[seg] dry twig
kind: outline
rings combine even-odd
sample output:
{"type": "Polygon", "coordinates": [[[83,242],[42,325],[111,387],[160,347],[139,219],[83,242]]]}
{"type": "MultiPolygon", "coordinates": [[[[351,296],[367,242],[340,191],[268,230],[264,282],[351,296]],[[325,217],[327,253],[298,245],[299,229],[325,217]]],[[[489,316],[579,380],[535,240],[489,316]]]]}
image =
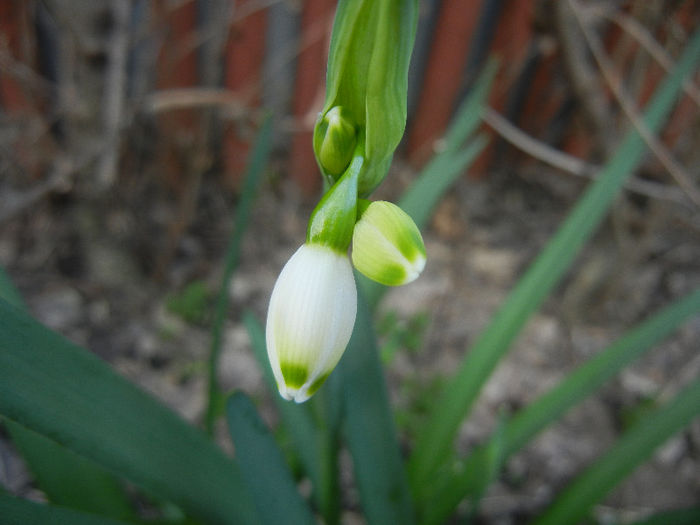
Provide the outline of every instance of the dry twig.
{"type": "Polygon", "coordinates": [[[668,150],[647,127],[630,97],[625,92],[622,87],[622,82],[615,70],[596,35],[594,35],[588,24],[581,7],[576,0],[568,0],[568,3],[605,80],[625,114],[652,152],[686,193],[696,206],[700,206],[700,192],[695,186],[690,176],[681,165],[677,163],[668,150]]]}
{"type": "Polygon", "coordinates": [[[97,168],[97,182],[100,188],[107,188],[112,185],[116,175],[119,153],[120,137],[125,98],[127,75],[127,60],[129,41],[129,28],[130,2],[126,0],[113,0],[111,8],[114,18],[114,26],[109,51],[109,67],[105,81],[105,91],[104,136],[105,146],[97,168]]]}
{"type": "MultiPolygon", "coordinates": [[[[577,176],[589,178],[594,178],[601,168],[558,150],[524,132],[515,126],[493,109],[487,107],[482,114],[484,121],[505,140],[517,148],[535,158],[553,167],[577,176]]],[[[674,187],[633,178],[624,185],[628,190],[654,198],[685,205],[689,204],[684,192],[678,190],[674,187]]]]}

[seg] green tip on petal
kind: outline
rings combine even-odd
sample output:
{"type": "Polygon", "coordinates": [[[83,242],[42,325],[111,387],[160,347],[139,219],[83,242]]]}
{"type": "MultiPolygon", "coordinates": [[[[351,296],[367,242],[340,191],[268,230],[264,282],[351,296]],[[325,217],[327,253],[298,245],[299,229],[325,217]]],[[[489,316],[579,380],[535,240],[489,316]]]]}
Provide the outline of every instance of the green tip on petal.
{"type": "Polygon", "coordinates": [[[352,248],[352,261],[356,269],[369,278],[384,285],[395,286],[409,283],[417,278],[425,267],[426,259],[426,251],[420,232],[410,216],[395,204],[384,201],[377,201],[369,204],[356,224],[353,234],[352,248]]]}

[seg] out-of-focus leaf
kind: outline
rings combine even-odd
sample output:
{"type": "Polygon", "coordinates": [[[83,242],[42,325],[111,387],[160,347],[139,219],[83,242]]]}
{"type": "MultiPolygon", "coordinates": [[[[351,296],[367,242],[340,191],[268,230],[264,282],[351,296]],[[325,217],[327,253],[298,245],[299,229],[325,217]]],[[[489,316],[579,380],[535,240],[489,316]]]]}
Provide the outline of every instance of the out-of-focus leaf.
{"type": "Polygon", "coordinates": [[[241,392],[232,394],[227,403],[227,413],[229,430],[235,446],[236,456],[242,472],[248,481],[252,495],[264,522],[273,525],[281,523],[308,524],[312,525],[316,523],[307,504],[303,501],[274,438],[260,418],[255,407],[248,397],[241,392]]]}
{"type": "Polygon", "coordinates": [[[212,433],[222,396],[217,383],[217,373],[222,334],[222,329],[228,307],[228,297],[231,279],[240,259],[240,248],[243,236],[247,229],[252,205],[255,199],[260,183],[262,173],[267,163],[272,143],[272,120],[270,116],[266,116],[257,137],[249,160],[247,164],[242,193],[237,205],[233,228],[225,259],[224,271],[215,309],[212,325],[212,338],[209,356],[208,379],[209,383],[207,411],[205,417],[205,426],[208,433],[212,433]]]}
{"type": "Polygon", "coordinates": [[[581,474],[557,497],[552,505],[535,521],[535,525],[557,525],[563,523],[577,523],[586,516],[594,504],[600,500],[613,488],[651,455],[653,451],[670,437],[689,424],[692,419],[700,414],[700,380],[696,380],[668,403],[656,410],[646,418],[635,425],[620,438],[613,447],[581,474]]]}
{"type": "Polygon", "coordinates": [[[443,471],[425,492],[418,505],[424,512],[423,523],[436,524],[444,522],[463,498],[473,498],[485,490],[491,481],[489,455],[494,448],[500,448],[504,459],[518,451],[549,424],[561,417],[567,410],[585,399],[626,366],[671,333],[684,321],[700,312],[700,290],[674,303],[628,333],[574,371],[553,388],[531,403],[504,425],[500,438],[495,437],[472,452],[465,460],[452,465],[449,471],[443,471]],[[502,442],[497,447],[496,441],[502,442]]]}
{"type": "Polygon", "coordinates": [[[414,514],[399,448],[382,367],[379,359],[370,311],[363,298],[359,294],[356,324],[349,345],[335,373],[341,373],[345,412],[343,431],[347,445],[353,459],[355,479],[360,493],[361,501],[368,523],[379,525],[394,523],[407,525],[414,522],[414,514]]]}
{"type": "Polygon", "coordinates": [[[278,393],[273,373],[270,367],[267,355],[265,335],[261,325],[251,313],[247,312],[244,316],[244,322],[248,331],[255,356],[262,370],[267,384],[270,389],[284,425],[289,435],[304,470],[311,480],[314,493],[314,500],[324,518],[331,523],[336,520],[339,512],[337,470],[337,438],[334,427],[336,417],[328,418],[323,416],[330,412],[321,406],[320,417],[316,417],[311,408],[314,403],[322,404],[326,397],[325,390],[332,388],[336,381],[332,374],[326,383],[310,402],[302,404],[291,403],[283,399],[278,393]]]}
{"type": "Polygon", "coordinates": [[[634,522],[628,525],[697,525],[700,521],[700,507],[694,507],[692,508],[678,509],[656,513],[644,519],[634,522]]]}
{"type": "MultiPolygon", "coordinates": [[[[421,499],[420,493],[430,485],[434,474],[450,455],[453,441],[460,424],[468,414],[482,387],[525,324],[569,267],[575,256],[600,222],[626,180],[642,160],[646,145],[636,130],[631,128],[613,156],[579,201],[555,235],[545,247],[513,290],[466,356],[457,372],[436,401],[435,408],[418,439],[409,464],[409,473],[414,493],[421,499]]],[[[652,132],[656,131],[672,108],[684,80],[697,66],[700,56],[700,30],[693,37],[680,59],[674,72],[668,76],[657,90],[645,113],[644,122],[652,132]]]]}
{"type": "Polygon", "coordinates": [[[212,524],[241,523],[258,523],[258,515],[250,499],[250,494],[236,464],[225,456],[203,433],[186,423],[174,413],[118,375],[107,364],[48,329],[0,299],[0,414],[25,426],[92,460],[159,497],[174,503],[193,516],[212,524]]]}
{"type": "Polygon", "coordinates": [[[0,522],[4,525],[125,525],[129,522],[94,515],[66,508],[45,505],[5,495],[0,492],[0,522]]]}
{"type": "MultiPolygon", "coordinates": [[[[5,425],[12,441],[19,451],[40,488],[51,502],[55,504],[101,515],[125,519],[133,517],[133,511],[124,490],[117,479],[93,462],[68,450],[47,438],[9,420],[5,420],[5,425]]],[[[24,309],[24,304],[20,295],[5,272],[0,267],[0,296],[16,307],[24,309]]]]}

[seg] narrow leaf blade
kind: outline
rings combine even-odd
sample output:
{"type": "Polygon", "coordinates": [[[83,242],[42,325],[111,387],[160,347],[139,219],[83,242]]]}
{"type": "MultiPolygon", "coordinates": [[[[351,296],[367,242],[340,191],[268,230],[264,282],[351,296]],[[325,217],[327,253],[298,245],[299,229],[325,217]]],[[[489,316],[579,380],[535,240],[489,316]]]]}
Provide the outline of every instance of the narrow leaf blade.
{"type": "Polygon", "coordinates": [[[232,278],[240,257],[240,248],[243,236],[247,229],[252,206],[258,191],[262,173],[267,163],[272,145],[272,118],[266,115],[254,144],[246,169],[242,192],[237,207],[231,238],[226,252],[224,270],[214,313],[214,318],[212,324],[212,337],[209,356],[208,379],[209,384],[207,409],[205,417],[205,426],[208,433],[212,434],[221,396],[217,382],[217,373],[222,337],[222,330],[228,307],[228,295],[232,278]]]}
{"type": "Polygon", "coordinates": [[[199,431],[186,423],[174,413],[118,375],[104,362],[41,325],[0,299],[0,413],[90,459],[158,496],[182,507],[185,512],[213,524],[235,522],[244,523],[257,523],[257,513],[250,502],[248,491],[237,467],[199,431]]]}
{"type": "MultiPolygon", "coordinates": [[[[500,438],[504,459],[517,452],[549,424],[555,421],[569,409],[585,399],[625,367],[675,330],[681,323],[700,312],[700,289],[664,309],[625,335],[574,371],[558,384],[527,406],[507,423],[500,438]]],[[[420,508],[425,510],[424,523],[429,524],[443,523],[464,497],[472,498],[484,491],[493,478],[489,473],[488,453],[495,447],[496,437],[474,450],[465,460],[431,485],[420,502],[420,508]]]]}
{"type": "MultiPolygon", "coordinates": [[[[49,439],[10,420],[5,420],[4,424],[12,441],[22,456],[40,489],[45,493],[50,502],[58,505],[111,517],[125,519],[133,516],[133,510],[119,481],[95,463],[74,453],[49,439]]],[[[7,274],[0,267],[0,298],[4,298],[15,307],[25,310],[24,302],[7,274]]]]}
{"type": "Polygon", "coordinates": [[[65,508],[41,504],[5,495],[0,492],[0,515],[3,525],[44,525],[48,524],[55,525],[125,525],[129,522],[93,515],[65,508]]]}
{"type": "Polygon", "coordinates": [[[272,525],[282,523],[307,524],[313,525],[315,521],[308,506],[302,499],[285,462],[283,456],[274,439],[259,416],[254,406],[248,397],[241,393],[234,393],[227,402],[227,414],[229,429],[235,448],[241,471],[248,481],[253,498],[264,522],[272,525]]]}
{"type": "MultiPolygon", "coordinates": [[[[248,331],[255,356],[262,370],[267,384],[273,394],[274,400],[284,425],[288,432],[305,473],[310,477],[314,492],[314,499],[321,513],[328,519],[337,514],[337,480],[331,479],[336,459],[335,440],[329,433],[328,427],[315,419],[310,407],[310,403],[299,404],[287,402],[278,393],[274,377],[268,361],[265,336],[262,326],[252,314],[248,312],[244,315],[244,323],[248,331]]],[[[323,388],[330,387],[332,376],[323,388]]]]}
{"type": "Polygon", "coordinates": [[[536,525],[551,525],[563,523],[577,523],[587,515],[592,506],[602,498],[639,465],[647,459],[658,446],[690,423],[692,419],[700,414],[700,380],[695,380],[671,401],[642,420],[622,436],[613,447],[573,481],[556,499],[549,509],[535,521],[536,525]]]}
{"type": "Polygon", "coordinates": [[[355,477],[367,523],[379,525],[391,523],[411,524],[415,521],[407,482],[401,458],[386,386],[376,344],[370,310],[359,294],[357,317],[352,337],[337,370],[342,380],[345,412],[344,436],[353,459],[355,477]]]}
{"type": "MultiPolygon", "coordinates": [[[[449,456],[452,443],[460,423],[468,414],[483,385],[533,312],[537,309],[568,268],[578,252],[600,222],[625,181],[640,163],[646,146],[636,130],[630,130],[614,155],[585,193],[554,236],[521,279],[463,361],[459,369],[436,402],[436,407],[418,440],[409,465],[409,471],[414,494],[420,494],[422,487],[429,486],[431,476],[449,456]]],[[[672,107],[685,77],[695,69],[700,58],[700,30],[691,40],[672,75],[668,76],[652,98],[645,115],[645,124],[655,132],[672,107]]]]}

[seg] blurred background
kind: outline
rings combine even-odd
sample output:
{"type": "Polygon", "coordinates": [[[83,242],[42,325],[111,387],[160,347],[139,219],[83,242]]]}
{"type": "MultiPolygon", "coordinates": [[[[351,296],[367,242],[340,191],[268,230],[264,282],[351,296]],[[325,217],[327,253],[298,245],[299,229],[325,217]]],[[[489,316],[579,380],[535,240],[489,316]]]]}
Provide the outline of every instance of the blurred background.
{"type": "MultiPolygon", "coordinates": [[[[322,187],[311,147],[311,131],[325,93],[325,65],[335,2],[328,0],[0,0],[0,260],[39,320],[102,357],[193,422],[200,422],[205,401],[205,371],[212,309],[249,150],[265,114],[273,115],[273,150],[231,289],[219,381],[225,389],[243,389],[260,401],[270,424],[276,422],[240,316],[249,309],[262,320],[277,272],[305,236],[306,222],[322,187]]],[[[440,139],[489,57],[496,56],[501,64],[482,120],[490,144],[439,206],[425,236],[429,260],[424,276],[413,284],[389,293],[376,318],[400,435],[408,448],[435,392],[610,153],[673,64],[700,20],[700,3],[690,0],[565,1],[545,0],[423,0],[409,80],[407,128],[391,172],[375,196],[395,200],[441,146],[440,139]]],[[[491,433],[498,409],[517,410],[636,322],[700,284],[700,95],[696,77],[685,86],[674,112],[597,235],[493,377],[459,439],[464,451],[491,433]]],[[[636,419],[700,373],[700,322],[697,318],[515,457],[483,502],[483,515],[494,522],[529,515],[636,419]]],[[[615,516],[692,504],[700,498],[700,426],[697,421],[627,480],[597,511],[615,516]]],[[[0,482],[18,495],[41,498],[10,443],[0,440],[0,482]]]]}

